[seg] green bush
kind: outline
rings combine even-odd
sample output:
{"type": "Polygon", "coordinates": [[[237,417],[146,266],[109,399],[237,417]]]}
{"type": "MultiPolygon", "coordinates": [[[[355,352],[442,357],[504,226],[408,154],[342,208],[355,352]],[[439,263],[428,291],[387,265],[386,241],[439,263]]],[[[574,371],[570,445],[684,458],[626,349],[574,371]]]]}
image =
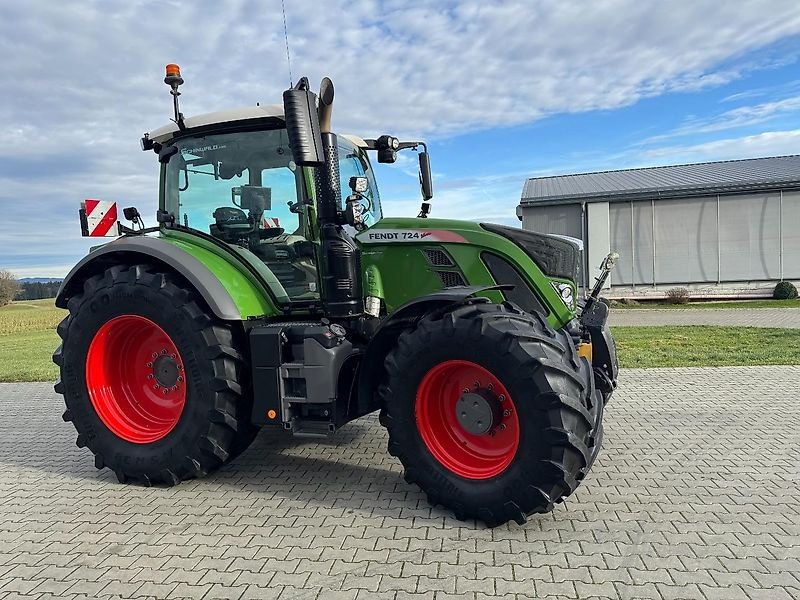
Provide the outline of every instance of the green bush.
{"type": "Polygon", "coordinates": [[[773,293],[773,298],[781,300],[793,299],[798,298],[798,291],[794,284],[788,281],[780,281],[775,287],[773,293]]]}
{"type": "Polygon", "coordinates": [[[689,300],[689,289],[682,287],[677,287],[669,289],[666,293],[667,299],[668,304],[688,304],[689,300]]]}

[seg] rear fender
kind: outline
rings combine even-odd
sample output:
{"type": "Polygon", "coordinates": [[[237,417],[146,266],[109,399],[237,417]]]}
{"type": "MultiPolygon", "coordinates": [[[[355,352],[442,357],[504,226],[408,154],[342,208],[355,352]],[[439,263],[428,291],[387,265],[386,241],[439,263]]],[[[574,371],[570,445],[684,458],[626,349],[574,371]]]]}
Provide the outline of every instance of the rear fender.
{"type": "Polygon", "coordinates": [[[82,291],[84,282],[89,278],[104,271],[111,266],[122,264],[150,264],[163,267],[167,271],[173,272],[187,281],[202,297],[214,315],[223,320],[242,320],[243,315],[239,305],[219,279],[199,260],[174,245],[153,237],[125,237],[105,245],[93,251],[81,260],[70,272],[62,283],[56,298],[56,306],[66,309],[69,298],[82,291]]]}

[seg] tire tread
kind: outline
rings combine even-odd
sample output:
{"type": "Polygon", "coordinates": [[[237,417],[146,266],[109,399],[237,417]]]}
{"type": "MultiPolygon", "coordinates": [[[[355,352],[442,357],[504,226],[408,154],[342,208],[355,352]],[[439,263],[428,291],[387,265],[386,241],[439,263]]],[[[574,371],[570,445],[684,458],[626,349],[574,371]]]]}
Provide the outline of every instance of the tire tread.
{"type": "Polygon", "coordinates": [[[548,512],[577,488],[600,448],[592,442],[598,437],[594,428],[602,426],[592,405],[595,392],[588,361],[577,357],[572,339],[566,332],[553,330],[543,315],[524,313],[515,306],[467,302],[442,314],[426,316],[400,334],[396,345],[385,361],[386,377],[377,390],[382,402],[381,422],[389,432],[388,452],[404,464],[406,481],[420,486],[432,502],[450,507],[459,519],[480,519],[492,527],[512,520],[522,524],[530,514],[548,512]],[[460,335],[481,340],[506,355],[513,357],[515,368],[526,371],[541,384],[536,406],[525,406],[524,410],[540,411],[549,425],[542,427],[540,433],[553,450],[551,456],[539,463],[538,472],[547,474],[527,483],[525,490],[505,488],[500,497],[476,506],[463,497],[448,493],[442,478],[424,475],[414,444],[409,443],[408,419],[397,419],[395,413],[402,411],[401,404],[415,399],[395,397],[393,387],[399,385],[407,367],[414,364],[420,351],[431,344],[464,343],[460,335]]]}
{"type": "MultiPolygon", "coordinates": [[[[257,429],[249,423],[248,399],[244,396],[241,378],[245,370],[244,356],[235,347],[235,334],[230,324],[211,318],[197,295],[182,288],[181,282],[171,274],[160,272],[150,265],[139,264],[131,266],[117,265],[109,267],[104,273],[87,278],[82,287],[82,292],[70,298],[67,305],[69,313],[56,328],[62,342],[53,355],[53,362],[60,367],[61,377],[54,390],[66,398],[64,366],[70,355],[63,350],[68,346],[72,328],[79,325],[81,309],[99,293],[120,286],[145,286],[154,293],[165,296],[174,308],[184,312],[197,327],[206,346],[199,355],[212,365],[212,379],[213,407],[208,413],[208,432],[198,441],[196,453],[179,458],[167,468],[141,471],[110,463],[92,444],[92,439],[79,431],[76,442],[79,447],[88,447],[95,455],[95,466],[99,469],[109,467],[122,484],[131,481],[150,486],[154,484],[174,485],[185,479],[204,476],[241,453],[255,437],[257,429]]],[[[78,427],[72,409],[68,407],[62,418],[78,427]]]]}

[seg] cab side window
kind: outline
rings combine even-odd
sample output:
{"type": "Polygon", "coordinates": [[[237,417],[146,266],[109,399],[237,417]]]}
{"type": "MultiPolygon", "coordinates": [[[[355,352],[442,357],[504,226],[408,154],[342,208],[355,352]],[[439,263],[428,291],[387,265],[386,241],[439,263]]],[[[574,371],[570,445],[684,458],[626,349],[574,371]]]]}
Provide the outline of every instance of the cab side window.
{"type": "Polygon", "coordinates": [[[349,186],[350,177],[368,177],[368,188],[364,195],[365,199],[362,203],[365,223],[368,227],[372,225],[381,218],[380,204],[377,187],[372,171],[367,162],[361,159],[361,150],[350,143],[340,141],[338,151],[339,157],[341,192],[343,202],[352,192],[349,186]]]}

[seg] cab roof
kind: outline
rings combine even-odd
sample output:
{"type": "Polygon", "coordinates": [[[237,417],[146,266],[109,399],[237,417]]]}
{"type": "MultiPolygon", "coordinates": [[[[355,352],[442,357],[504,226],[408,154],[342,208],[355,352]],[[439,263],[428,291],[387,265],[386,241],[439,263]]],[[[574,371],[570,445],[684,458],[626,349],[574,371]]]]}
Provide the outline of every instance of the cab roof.
{"type": "MultiPolygon", "coordinates": [[[[260,105],[237,108],[202,114],[184,118],[185,125],[189,129],[217,124],[262,118],[284,118],[283,106],[279,105],[260,105]]],[[[178,124],[172,122],[150,132],[149,137],[154,141],[162,143],[170,139],[174,133],[179,131],[178,124]]]]}
{"type": "MultiPolygon", "coordinates": [[[[188,129],[231,122],[264,118],[284,118],[283,105],[273,104],[267,105],[250,106],[207,113],[189,117],[185,117],[184,122],[188,129]]],[[[176,123],[171,122],[150,132],[149,136],[151,140],[161,143],[168,141],[179,129],[176,123]]],[[[347,139],[356,146],[365,148],[367,144],[361,137],[350,134],[343,134],[340,136],[347,139]]]]}

